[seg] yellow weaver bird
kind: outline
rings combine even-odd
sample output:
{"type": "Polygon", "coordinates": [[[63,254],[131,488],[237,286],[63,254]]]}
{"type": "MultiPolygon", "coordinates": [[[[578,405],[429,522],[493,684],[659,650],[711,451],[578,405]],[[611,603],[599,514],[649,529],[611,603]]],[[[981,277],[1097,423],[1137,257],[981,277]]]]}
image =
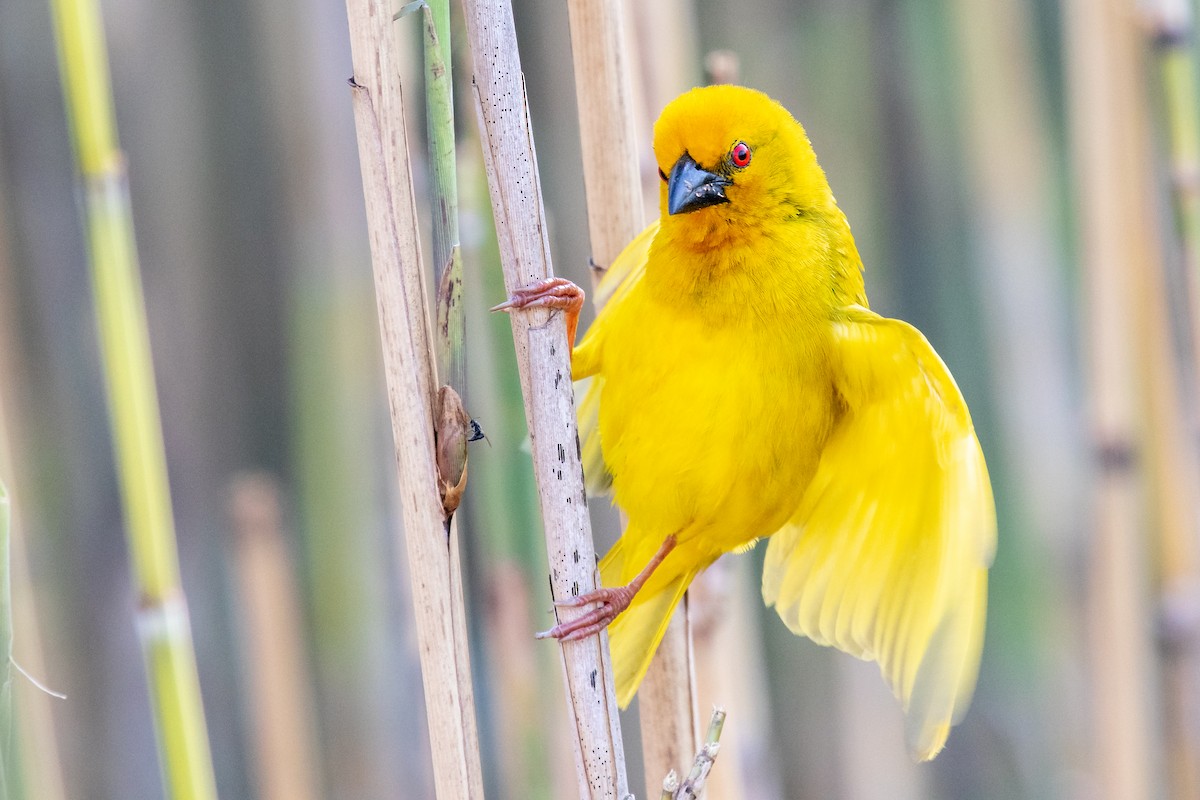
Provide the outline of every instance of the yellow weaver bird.
{"type": "MultiPolygon", "coordinates": [[[[742,550],[768,536],[762,595],[794,633],[875,662],[905,709],[910,749],[922,761],[937,755],[970,701],[978,671],[985,622],[987,579],[996,537],[994,504],[986,467],[964,400],[946,367],[919,330],[869,310],[857,247],[802,127],[782,106],[760,92],[729,85],[690,90],[669,104],[654,127],[654,149],[660,172],[660,219],[633,241],[611,267],[599,291],[612,295],[572,355],[573,377],[592,380],[579,409],[585,469],[591,491],[609,490],[628,517],[628,528],[600,564],[603,588],[567,602],[596,608],[541,635],[575,640],[609,626],[619,703],[627,706],[641,682],[677,603],[694,577],[724,553],[742,550]]],[[[566,280],[552,279],[517,291],[500,309],[548,306],[567,310],[571,341],[584,293],[566,280]]]]}

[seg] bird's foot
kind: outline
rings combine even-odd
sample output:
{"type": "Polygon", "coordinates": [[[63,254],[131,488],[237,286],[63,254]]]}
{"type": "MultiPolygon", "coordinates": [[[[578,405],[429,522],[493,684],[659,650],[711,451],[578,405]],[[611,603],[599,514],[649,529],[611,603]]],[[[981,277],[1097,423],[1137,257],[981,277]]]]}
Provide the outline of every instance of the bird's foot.
{"type": "Polygon", "coordinates": [[[553,277],[516,289],[505,302],[494,306],[491,311],[512,311],[522,309],[540,307],[563,310],[567,313],[568,342],[573,343],[579,314],[584,304],[585,293],[579,286],[564,278],[553,277]]]}
{"type": "Polygon", "coordinates": [[[613,622],[619,614],[628,607],[637,591],[637,587],[630,585],[612,588],[602,588],[565,600],[555,601],[555,607],[579,607],[599,602],[598,607],[574,619],[560,623],[549,630],[536,633],[534,637],[539,639],[554,638],[563,641],[575,641],[599,632],[613,622]]]}
{"type": "Polygon", "coordinates": [[[629,607],[633,598],[676,545],[676,537],[672,535],[666,538],[656,553],[642,570],[628,585],[616,587],[603,587],[565,600],[555,601],[555,607],[578,607],[599,602],[598,607],[576,618],[559,624],[548,630],[534,634],[537,639],[554,638],[563,641],[575,641],[599,632],[613,622],[617,616],[629,607]]]}
{"type": "Polygon", "coordinates": [[[584,291],[579,286],[564,278],[552,277],[515,289],[507,301],[493,307],[491,311],[505,311],[533,307],[547,307],[579,312],[582,308],[585,297],[584,291]]]}

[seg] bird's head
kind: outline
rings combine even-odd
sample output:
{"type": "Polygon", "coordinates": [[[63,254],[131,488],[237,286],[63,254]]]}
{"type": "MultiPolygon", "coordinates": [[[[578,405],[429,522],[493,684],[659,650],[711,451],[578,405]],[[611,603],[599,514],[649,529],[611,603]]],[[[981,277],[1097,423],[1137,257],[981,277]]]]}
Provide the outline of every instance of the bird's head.
{"type": "Polygon", "coordinates": [[[782,106],[761,92],[738,86],[720,85],[693,89],[672,101],[663,111],[654,127],[654,150],[662,182],[660,193],[662,227],[696,247],[722,246],[781,220],[836,208],[830,189],[802,126],[782,106]]]}

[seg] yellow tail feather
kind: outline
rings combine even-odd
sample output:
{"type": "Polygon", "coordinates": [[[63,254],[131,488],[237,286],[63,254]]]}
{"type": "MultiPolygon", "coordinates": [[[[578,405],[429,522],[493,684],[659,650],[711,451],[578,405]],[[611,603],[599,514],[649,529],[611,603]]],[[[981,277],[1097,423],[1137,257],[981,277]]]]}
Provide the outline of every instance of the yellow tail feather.
{"type": "MultiPolygon", "coordinates": [[[[622,710],[629,705],[646,673],[666,630],[672,614],[694,577],[708,562],[690,568],[685,572],[672,574],[673,560],[669,556],[655,572],[652,578],[635,597],[633,602],[608,628],[611,655],[615,678],[618,703],[622,710]]],[[[617,586],[627,583],[645,565],[636,553],[627,553],[628,537],[622,537],[602,560],[600,566],[602,585],[617,586]]]]}

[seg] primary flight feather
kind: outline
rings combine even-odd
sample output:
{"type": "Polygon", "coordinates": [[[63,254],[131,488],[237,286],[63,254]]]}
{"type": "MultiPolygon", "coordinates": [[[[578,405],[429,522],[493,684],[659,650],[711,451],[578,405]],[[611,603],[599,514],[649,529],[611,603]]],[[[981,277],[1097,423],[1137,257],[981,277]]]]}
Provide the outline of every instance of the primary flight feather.
{"type": "MultiPolygon", "coordinates": [[[[674,608],[692,579],[718,557],[769,536],[762,593],[793,632],[875,662],[906,710],[909,744],[917,758],[932,759],[969,703],[978,671],[986,608],[987,574],[995,544],[995,512],[986,467],[966,406],[946,367],[916,328],[869,311],[855,242],[802,127],[782,106],[761,93],[741,87],[719,86],[691,90],[667,105],[654,129],[654,149],[661,176],[660,217],[614,263],[599,290],[611,297],[573,353],[573,377],[592,380],[579,409],[588,488],[610,491],[628,518],[628,528],[600,564],[603,588],[572,602],[597,607],[547,634],[574,639],[608,627],[619,700],[623,707],[637,690],[674,608]]],[[[568,310],[572,335],[583,292],[566,281],[554,279],[519,291],[502,308],[549,306],[568,310]]]]}

